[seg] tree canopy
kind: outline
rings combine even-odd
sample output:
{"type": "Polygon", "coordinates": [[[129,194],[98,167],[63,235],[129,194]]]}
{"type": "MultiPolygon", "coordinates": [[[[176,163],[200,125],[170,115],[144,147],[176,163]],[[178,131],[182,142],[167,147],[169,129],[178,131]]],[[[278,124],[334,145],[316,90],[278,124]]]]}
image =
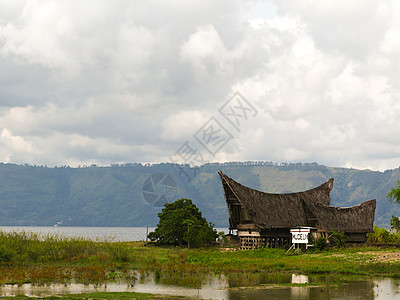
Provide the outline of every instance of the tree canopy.
{"type": "MultiPolygon", "coordinates": [[[[397,186],[391,189],[391,190],[387,196],[393,204],[394,201],[395,202],[400,205],[400,181],[397,181],[397,186]]],[[[399,217],[394,216],[392,215],[390,222],[391,228],[397,232],[399,231],[400,227],[400,222],[399,217]]]]}
{"type": "Polygon", "coordinates": [[[214,225],[201,216],[202,214],[196,205],[189,199],[181,198],[172,203],[166,203],[161,213],[158,214],[159,222],[156,229],[148,235],[149,239],[159,244],[174,245],[193,247],[199,247],[213,244],[218,236],[216,231],[213,228],[214,225]]]}
{"type": "Polygon", "coordinates": [[[400,181],[397,181],[397,186],[391,189],[391,190],[387,196],[389,198],[391,202],[395,202],[400,205],[400,181]]]}
{"type": "Polygon", "coordinates": [[[400,221],[399,217],[393,216],[393,214],[390,221],[391,229],[392,229],[396,231],[397,232],[399,231],[400,227],[400,221]]]}

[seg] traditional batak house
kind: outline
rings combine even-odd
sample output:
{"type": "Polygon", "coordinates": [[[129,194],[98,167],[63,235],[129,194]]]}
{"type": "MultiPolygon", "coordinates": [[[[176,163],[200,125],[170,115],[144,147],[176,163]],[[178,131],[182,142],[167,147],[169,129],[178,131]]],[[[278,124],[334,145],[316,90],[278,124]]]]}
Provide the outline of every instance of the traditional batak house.
{"type": "Polygon", "coordinates": [[[275,194],[261,192],[242,185],[219,171],[229,212],[229,230],[237,230],[237,236],[233,236],[232,240],[240,244],[240,249],[250,249],[263,246],[270,247],[277,247],[291,244],[291,238],[290,229],[301,227],[312,227],[318,229],[314,233],[314,238],[321,236],[328,237],[328,233],[332,231],[344,232],[348,237],[348,242],[366,242],[366,234],[373,231],[373,226],[376,203],[376,199],[351,207],[330,207],[330,193],[333,187],[333,178],[313,189],[297,193],[275,194]]]}

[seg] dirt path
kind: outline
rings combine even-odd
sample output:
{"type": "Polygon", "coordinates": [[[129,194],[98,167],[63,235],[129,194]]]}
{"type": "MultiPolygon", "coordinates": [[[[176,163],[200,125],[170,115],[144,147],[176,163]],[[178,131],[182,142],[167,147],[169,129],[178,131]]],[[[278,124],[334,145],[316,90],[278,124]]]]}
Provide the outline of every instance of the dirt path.
{"type": "Polygon", "coordinates": [[[371,262],[400,262],[400,251],[394,251],[390,252],[358,252],[358,254],[363,255],[372,255],[371,262]]]}

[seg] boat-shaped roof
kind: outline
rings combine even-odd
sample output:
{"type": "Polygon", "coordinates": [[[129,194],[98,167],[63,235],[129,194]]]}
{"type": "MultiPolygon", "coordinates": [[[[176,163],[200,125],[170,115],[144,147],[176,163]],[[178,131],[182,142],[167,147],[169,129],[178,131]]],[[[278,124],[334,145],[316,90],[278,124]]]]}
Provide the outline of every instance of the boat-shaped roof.
{"type": "Polygon", "coordinates": [[[278,194],[262,192],[245,186],[241,184],[219,171],[230,215],[231,228],[236,228],[237,225],[245,223],[253,223],[257,229],[276,228],[294,228],[298,226],[310,226],[312,220],[316,219],[321,227],[327,231],[335,230],[349,232],[371,232],[373,227],[374,214],[376,205],[375,199],[356,206],[344,208],[330,206],[330,194],[333,187],[333,177],[319,186],[312,189],[300,192],[278,194]],[[245,210],[245,214],[234,208],[240,205],[245,210]],[[245,221],[243,215],[247,215],[245,221]]]}

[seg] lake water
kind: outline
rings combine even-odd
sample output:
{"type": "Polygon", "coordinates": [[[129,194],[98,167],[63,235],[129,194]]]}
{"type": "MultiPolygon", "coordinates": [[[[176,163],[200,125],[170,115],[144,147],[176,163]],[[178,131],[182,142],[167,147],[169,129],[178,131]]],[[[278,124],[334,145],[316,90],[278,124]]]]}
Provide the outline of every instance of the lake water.
{"type": "Polygon", "coordinates": [[[308,276],[296,274],[280,274],[275,273],[258,274],[258,280],[253,278],[244,278],[248,275],[239,275],[235,274],[232,279],[229,275],[207,275],[199,280],[195,278],[176,278],[169,276],[160,276],[153,273],[138,278],[133,282],[120,281],[110,282],[94,285],[72,283],[67,285],[61,284],[40,285],[24,284],[19,286],[15,285],[5,285],[0,287],[0,296],[25,295],[35,297],[80,293],[103,292],[137,292],[181,296],[197,299],[234,300],[273,299],[294,299],[298,300],[303,299],[355,299],[374,299],[381,300],[400,299],[400,281],[387,278],[370,278],[345,281],[339,284],[328,286],[319,284],[326,283],[326,278],[315,276],[308,276]],[[308,283],[311,285],[286,286],[281,283],[308,283]]]}
{"type": "MultiPolygon", "coordinates": [[[[64,227],[60,226],[56,227],[44,227],[4,226],[0,226],[0,230],[6,232],[18,231],[33,232],[46,235],[47,234],[55,234],[67,237],[82,237],[95,240],[108,241],[146,241],[146,232],[151,232],[155,230],[155,227],[64,227]]],[[[229,229],[223,228],[216,228],[217,232],[223,231],[227,233],[229,229]]]]}
{"type": "MultiPolygon", "coordinates": [[[[348,280],[340,278],[340,285],[325,285],[325,283],[335,282],[339,279],[330,275],[320,276],[307,276],[299,274],[275,273],[235,274],[217,275],[207,274],[191,275],[187,277],[181,275],[161,274],[148,273],[135,275],[135,280],[129,282],[123,279],[91,285],[74,282],[66,285],[62,284],[36,285],[29,284],[0,286],[0,296],[9,296],[22,294],[39,297],[75,293],[106,292],[141,292],[168,295],[178,295],[191,298],[208,299],[246,300],[255,299],[377,299],[400,299],[400,280],[388,278],[375,278],[365,277],[356,280],[352,278],[348,280]],[[292,287],[282,284],[300,284],[292,287]]],[[[56,234],[69,237],[83,237],[95,240],[120,241],[141,241],[146,240],[146,232],[154,231],[155,227],[120,227],[116,228],[110,227],[9,227],[1,226],[0,231],[18,231],[35,232],[42,234],[56,234]]],[[[228,232],[223,227],[216,230],[228,232]]]]}

